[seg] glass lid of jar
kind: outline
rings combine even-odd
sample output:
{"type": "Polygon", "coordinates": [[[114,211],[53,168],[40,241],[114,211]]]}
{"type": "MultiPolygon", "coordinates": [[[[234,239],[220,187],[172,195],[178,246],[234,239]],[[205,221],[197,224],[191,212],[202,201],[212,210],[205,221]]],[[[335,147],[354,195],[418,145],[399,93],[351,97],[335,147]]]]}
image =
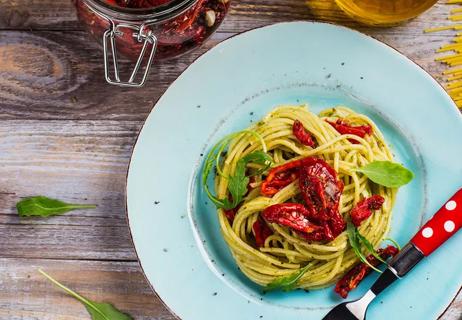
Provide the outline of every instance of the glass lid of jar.
{"type": "Polygon", "coordinates": [[[199,0],[84,0],[88,5],[106,15],[126,20],[138,19],[162,19],[177,15],[191,6],[199,0]]]}

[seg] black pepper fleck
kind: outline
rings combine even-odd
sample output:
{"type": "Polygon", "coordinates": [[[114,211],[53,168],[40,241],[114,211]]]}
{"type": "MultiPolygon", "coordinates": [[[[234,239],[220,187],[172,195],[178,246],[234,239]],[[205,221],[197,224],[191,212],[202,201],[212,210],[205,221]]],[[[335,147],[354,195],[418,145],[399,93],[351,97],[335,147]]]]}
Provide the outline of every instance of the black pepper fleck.
{"type": "Polygon", "coordinates": [[[168,249],[167,248],[163,248],[163,252],[168,252],[168,249]]]}
{"type": "Polygon", "coordinates": [[[254,115],[254,112],[250,112],[249,115],[252,115],[250,116],[254,115]]]}
{"type": "Polygon", "coordinates": [[[263,298],[260,298],[261,301],[263,301],[263,298]]]}
{"type": "Polygon", "coordinates": [[[359,78],[362,80],[365,78],[362,76],[359,78]]]}
{"type": "Polygon", "coordinates": [[[225,273],[222,273],[222,276],[225,276],[225,273]]]}
{"type": "Polygon", "coordinates": [[[426,280],[429,280],[429,277],[427,277],[426,280]]]}
{"type": "Polygon", "coordinates": [[[307,289],[304,289],[304,292],[309,293],[307,292],[311,292],[307,289]]]}
{"type": "Polygon", "coordinates": [[[340,88],[341,86],[342,85],[338,84],[337,83],[336,88],[340,88]]]}
{"type": "Polygon", "coordinates": [[[342,62],[341,65],[344,66],[345,64],[345,62],[342,62]]]}
{"type": "Polygon", "coordinates": [[[201,158],[204,154],[202,153],[200,154],[201,158]]]}
{"type": "Polygon", "coordinates": [[[326,75],[326,79],[327,79],[331,78],[332,74],[330,73],[326,75]]]}
{"type": "Polygon", "coordinates": [[[259,317],[260,319],[264,317],[262,316],[261,314],[259,317]]]}
{"type": "Polygon", "coordinates": [[[154,201],[155,206],[156,205],[160,203],[160,201],[154,201]]]}
{"type": "Polygon", "coordinates": [[[201,105],[197,105],[196,108],[201,108],[201,105]]]}
{"type": "Polygon", "coordinates": [[[383,304],[383,301],[380,301],[381,304],[383,304]]]}
{"type": "Polygon", "coordinates": [[[210,260],[212,261],[210,262],[215,263],[215,260],[213,259],[210,260]]]}
{"type": "Polygon", "coordinates": [[[217,294],[219,293],[215,292],[214,291],[213,296],[217,296],[217,294]]]}
{"type": "Polygon", "coordinates": [[[179,218],[184,219],[185,217],[185,215],[183,215],[179,218]]]}

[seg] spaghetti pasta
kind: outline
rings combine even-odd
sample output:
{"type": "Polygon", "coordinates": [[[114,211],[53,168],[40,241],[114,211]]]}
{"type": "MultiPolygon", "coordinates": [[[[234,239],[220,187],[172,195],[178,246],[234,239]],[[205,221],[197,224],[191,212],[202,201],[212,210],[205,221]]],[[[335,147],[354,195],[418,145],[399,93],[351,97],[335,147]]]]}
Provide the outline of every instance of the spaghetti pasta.
{"type": "MultiPolygon", "coordinates": [[[[241,159],[255,151],[264,151],[272,158],[274,167],[308,157],[314,157],[322,159],[336,171],[337,177],[344,185],[337,210],[345,220],[357,203],[372,195],[380,195],[384,200],[384,204],[359,226],[358,230],[376,249],[390,229],[391,212],[395,199],[396,189],[384,187],[372,182],[364,175],[354,170],[375,161],[392,161],[393,157],[379,129],[369,118],[346,107],[337,107],[323,111],[318,115],[310,112],[306,106],[280,106],[273,110],[255,125],[231,138],[226,153],[221,161],[217,161],[217,174],[215,180],[215,191],[217,199],[230,199],[229,177],[235,173],[241,159]],[[341,118],[358,127],[365,126],[372,128],[371,133],[363,137],[352,134],[338,132],[331,123],[341,118]],[[313,147],[302,144],[293,133],[293,125],[296,120],[300,121],[305,129],[318,143],[313,147]]],[[[242,272],[255,283],[264,286],[283,276],[288,276],[308,265],[307,271],[297,280],[296,288],[313,289],[325,287],[334,283],[359,261],[357,256],[349,245],[347,233],[342,231],[333,241],[309,241],[297,231],[277,223],[267,223],[271,231],[260,247],[256,245],[254,225],[264,210],[270,206],[287,202],[302,203],[298,179],[292,181],[271,196],[264,196],[261,191],[261,184],[265,177],[263,164],[247,163],[246,171],[260,171],[251,180],[248,191],[231,219],[226,209],[218,208],[219,222],[223,236],[242,272]]]]}

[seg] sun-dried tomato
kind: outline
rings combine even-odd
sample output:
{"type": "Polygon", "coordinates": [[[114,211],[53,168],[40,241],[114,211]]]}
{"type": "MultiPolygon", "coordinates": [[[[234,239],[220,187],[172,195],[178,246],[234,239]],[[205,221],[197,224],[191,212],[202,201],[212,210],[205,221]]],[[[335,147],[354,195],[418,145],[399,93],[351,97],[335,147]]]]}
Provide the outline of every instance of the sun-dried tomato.
{"type": "Polygon", "coordinates": [[[272,223],[276,223],[280,225],[288,227],[305,234],[309,234],[313,232],[321,229],[321,227],[315,224],[308,220],[309,212],[304,205],[297,203],[282,203],[269,206],[263,210],[262,215],[268,222],[272,223]]]}
{"type": "Polygon", "coordinates": [[[372,215],[372,210],[377,210],[381,208],[385,200],[382,196],[378,195],[374,195],[364,199],[357,203],[357,205],[351,210],[350,214],[352,222],[356,227],[359,227],[361,223],[372,215]]]}
{"type": "MultiPolygon", "coordinates": [[[[363,138],[367,135],[371,135],[372,133],[372,127],[369,125],[352,126],[349,123],[342,119],[338,119],[334,122],[327,120],[326,121],[332,126],[341,134],[349,134],[358,136],[362,138],[363,138]]],[[[354,139],[349,139],[350,142],[354,144],[358,144],[360,142],[354,139]]]]}
{"type": "MultiPolygon", "coordinates": [[[[339,294],[343,298],[347,298],[349,292],[356,288],[363,279],[370,273],[372,269],[368,265],[364,263],[360,263],[356,265],[338,281],[335,287],[334,291],[339,294]]],[[[396,255],[399,251],[396,247],[390,245],[383,249],[378,249],[377,252],[383,260],[385,260],[391,257],[396,255]]],[[[367,259],[370,264],[374,266],[378,266],[381,262],[372,255],[368,255],[367,259]]]]}
{"type": "Polygon", "coordinates": [[[302,144],[307,146],[314,147],[315,146],[315,142],[311,134],[310,134],[299,120],[295,120],[293,124],[292,130],[294,135],[299,141],[302,144]]]}
{"type": "Polygon", "coordinates": [[[339,234],[345,230],[346,224],[339,212],[339,207],[340,197],[343,190],[343,183],[337,179],[337,175],[334,169],[322,159],[312,157],[310,162],[306,162],[306,164],[300,168],[299,175],[299,186],[304,200],[310,213],[309,217],[318,224],[324,226],[324,238],[316,234],[315,241],[325,240],[330,241],[336,238],[339,234]]]}
{"type": "Polygon", "coordinates": [[[228,210],[224,210],[224,213],[231,225],[233,223],[235,216],[239,208],[239,206],[228,210]]]}
{"type": "Polygon", "coordinates": [[[267,238],[273,234],[273,231],[269,227],[265,221],[260,217],[254,222],[254,223],[252,227],[255,237],[255,242],[258,248],[259,247],[263,247],[265,242],[267,238]]]}
{"type": "Polygon", "coordinates": [[[266,178],[262,183],[261,188],[261,192],[263,195],[271,197],[272,196],[298,178],[298,172],[301,165],[303,158],[298,160],[292,161],[276,167],[272,168],[269,172],[266,178]]]}

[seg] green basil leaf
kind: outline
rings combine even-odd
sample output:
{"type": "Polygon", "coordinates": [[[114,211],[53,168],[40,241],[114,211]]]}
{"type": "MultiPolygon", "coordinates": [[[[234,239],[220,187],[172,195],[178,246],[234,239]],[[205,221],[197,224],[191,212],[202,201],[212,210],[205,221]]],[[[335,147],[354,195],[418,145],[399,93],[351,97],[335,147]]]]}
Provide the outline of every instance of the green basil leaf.
{"type": "Polygon", "coordinates": [[[19,216],[24,217],[36,216],[45,217],[62,214],[72,210],[83,209],[92,209],[96,208],[96,205],[78,204],[73,204],[64,202],[60,200],[48,198],[44,196],[34,196],[32,197],[28,197],[23,199],[16,204],[16,206],[19,216]]]}
{"type": "Polygon", "coordinates": [[[280,290],[287,291],[293,290],[296,286],[298,281],[307,271],[311,266],[312,265],[306,265],[306,266],[287,276],[279,277],[274,280],[270,283],[264,287],[264,291],[280,290]]]}
{"type": "Polygon", "coordinates": [[[39,272],[54,284],[63,290],[68,294],[80,302],[84,305],[91,316],[92,320],[133,320],[132,317],[118,310],[112,305],[108,303],[100,303],[87,299],[68,288],[63,285],[43,271],[39,269],[39,272]]]}
{"type": "Polygon", "coordinates": [[[408,183],[412,180],[414,176],[412,172],[400,164],[388,161],[374,161],[361,168],[355,170],[364,174],[372,181],[380,185],[387,187],[393,188],[397,188],[402,186],[408,183]]]}
{"type": "Polygon", "coordinates": [[[361,251],[361,244],[358,236],[359,232],[353,224],[349,221],[348,220],[347,227],[347,233],[350,245],[352,248],[354,252],[358,257],[360,261],[368,265],[369,267],[378,272],[381,273],[381,271],[370,263],[361,251]]]}

